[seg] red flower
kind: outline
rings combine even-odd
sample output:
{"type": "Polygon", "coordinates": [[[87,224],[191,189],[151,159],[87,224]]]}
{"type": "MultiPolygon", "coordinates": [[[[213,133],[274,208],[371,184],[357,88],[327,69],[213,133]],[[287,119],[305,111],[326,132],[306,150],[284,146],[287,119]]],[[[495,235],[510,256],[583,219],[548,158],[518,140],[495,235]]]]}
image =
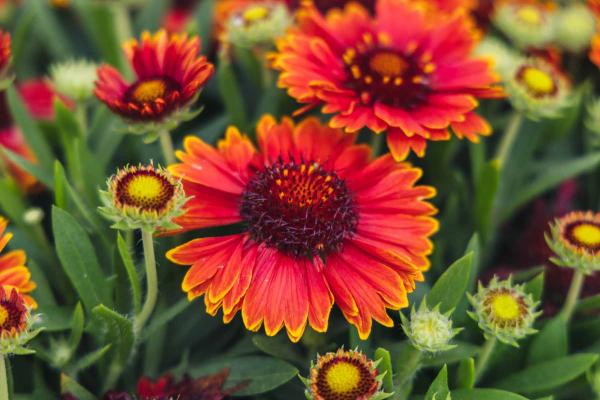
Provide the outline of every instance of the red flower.
{"type": "Polygon", "coordinates": [[[8,67],[11,59],[11,38],[9,33],[4,31],[0,30],[0,75],[4,74],[8,67]]]}
{"type": "MultiPolygon", "coordinates": [[[[5,128],[0,128],[0,147],[7,149],[16,154],[33,163],[38,161],[26,143],[20,130],[14,126],[10,126],[5,128]]],[[[13,176],[15,181],[22,190],[27,193],[39,187],[39,183],[36,178],[23,170],[3,155],[0,155],[1,162],[6,163],[9,173],[13,176]]]]}
{"type": "Polygon", "coordinates": [[[355,3],[348,4],[343,11],[330,12],[324,17],[312,6],[298,12],[299,26],[277,42],[278,53],[272,55],[273,67],[280,71],[279,86],[287,89],[290,96],[307,105],[304,109],[322,105],[322,112],[334,114],[329,126],[342,128],[351,133],[366,127],[377,133],[387,131],[390,150],[397,160],[405,159],[411,149],[422,157],[428,140],[446,140],[450,138],[449,127],[457,137],[478,141],[478,136],[492,133],[488,123],[474,112],[479,98],[498,97],[502,95],[501,89],[491,86],[498,81],[487,61],[469,56],[478,36],[472,26],[459,12],[451,16],[426,13],[425,8],[407,0],[378,0],[374,18],[361,6],[355,3]]]}
{"type": "Polygon", "coordinates": [[[74,103],[68,99],[58,95],[51,86],[42,79],[30,79],[18,84],[18,90],[29,112],[35,119],[43,121],[51,121],[55,118],[54,105],[55,98],[59,98],[67,107],[72,108],[74,107],[74,103]]]}
{"type": "Polygon", "coordinates": [[[189,38],[186,34],[169,36],[166,31],[162,30],[152,35],[147,32],[143,33],[140,42],[133,40],[124,46],[129,61],[137,76],[133,83],[126,83],[120,73],[114,68],[108,65],[101,66],[98,71],[98,80],[96,84],[96,96],[114,112],[127,119],[136,122],[162,122],[179,111],[187,111],[199,94],[202,87],[212,75],[214,68],[203,55],[199,57],[200,41],[198,37],[189,38]]]}
{"type": "Polygon", "coordinates": [[[184,31],[188,23],[193,16],[194,11],[199,1],[197,0],[171,0],[171,7],[168,11],[164,19],[163,26],[168,32],[175,33],[184,31]]]}
{"type": "Polygon", "coordinates": [[[407,293],[412,291],[429,266],[428,256],[433,249],[429,238],[437,229],[437,221],[431,217],[437,210],[425,200],[436,194],[434,188],[414,185],[423,172],[419,169],[396,163],[389,154],[370,161],[369,146],[352,144],[356,137],[322,125],[312,117],[296,125],[286,117],[279,123],[270,116],[264,116],[257,125],[258,149],[233,126],[215,149],[196,137],[187,137],[184,143],[185,150],[176,154],[183,163],[170,166],[170,172],[182,179],[186,194],[193,197],[186,205],[187,213],[174,221],[186,231],[206,227],[242,223],[244,232],[227,236],[196,239],[169,251],[166,256],[176,264],[191,265],[181,285],[190,300],[203,295],[208,314],[215,315],[220,307],[228,323],[240,309],[247,329],[257,331],[264,324],[267,335],[274,335],[284,326],[291,340],[300,340],[307,322],[318,332],[327,331],[329,312],[335,300],[349,322],[355,325],[363,339],[369,335],[373,319],[386,326],[394,325],[386,310],[407,307],[407,293]]]}

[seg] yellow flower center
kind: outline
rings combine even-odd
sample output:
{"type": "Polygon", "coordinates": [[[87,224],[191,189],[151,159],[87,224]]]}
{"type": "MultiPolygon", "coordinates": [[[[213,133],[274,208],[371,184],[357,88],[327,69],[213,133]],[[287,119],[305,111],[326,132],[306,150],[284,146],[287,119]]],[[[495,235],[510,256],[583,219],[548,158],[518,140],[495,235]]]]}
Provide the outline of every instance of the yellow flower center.
{"type": "Polygon", "coordinates": [[[494,314],[497,317],[504,320],[514,320],[520,317],[520,305],[517,299],[512,295],[508,293],[503,293],[495,296],[491,303],[491,307],[494,314]]]}
{"type": "Polygon", "coordinates": [[[596,246],[600,245],[600,228],[599,226],[587,223],[583,223],[574,227],[572,234],[579,242],[583,243],[588,246],[596,246]]]}
{"type": "Polygon", "coordinates": [[[126,188],[126,192],[129,198],[138,204],[152,204],[158,202],[164,194],[164,182],[157,177],[152,175],[139,175],[132,178],[126,188]]]}
{"type": "Polygon", "coordinates": [[[4,306],[0,305],[0,326],[4,325],[4,324],[7,320],[9,316],[8,310],[4,306]]]}
{"type": "Polygon", "coordinates": [[[369,68],[383,77],[400,77],[408,69],[409,65],[400,55],[390,52],[382,51],[384,52],[378,52],[371,57],[369,61],[369,68]]]}
{"type": "Polygon", "coordinates": [[[519,9],[517,13],[518,16],[521,21],[531,25],[539,25],[542,21],[542,17],[539,9],[533,6],[524,6],[519,9]]]}
{"type": "Polygon", "coordinates": [[[267,7],[261,6],[255,6],[249,8],[244,11],[242,17],[244,21],[248,23],[252,23],[266,19],[271,11],[267,7]]]}
{"type": "Polygon", "coordinates": [[[360,385],[361,375],[359,368],[355,365],[347,362],[339,362],[327,369],[325,379],[330,390],[334,393],[347,393],[353,391],[360,385]]]}
{"type": "Polygon", "coordinates": [[[542,70],[534,67],[527,67],[522,73],[522,80],[525,84],[529,90],[537,94],[547,95],[551,93],[555,90],[555,86],[553,78],[549,74],[542,70]]]}
{"type": "Polygon", "coordinates": [[[164,96],[167,90],[167,86],[164,80],[158,79],[155,79],[141,82],[137,85],[133,91],[132,96],[135,101],[142,103],[155,101],[155,100],[164,96]]]}

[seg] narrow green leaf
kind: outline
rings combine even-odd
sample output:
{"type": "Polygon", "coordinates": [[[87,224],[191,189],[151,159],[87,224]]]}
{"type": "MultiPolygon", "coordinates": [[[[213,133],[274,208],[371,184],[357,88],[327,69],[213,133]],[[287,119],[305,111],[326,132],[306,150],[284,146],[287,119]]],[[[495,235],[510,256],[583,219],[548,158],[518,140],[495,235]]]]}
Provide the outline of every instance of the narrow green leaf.
{"type": "Polygon", "coordinates": [[[75,218],[65,211],[56,207],[52,207],[52,224],[57,253],[61,262],[62,266],[86,308],[90,310],[101,303],[112,304],[111,298],[109,294],[109,286],[106,282],[106,277],[100,267],[91,242],[87,234],[75,218]]]}
{"type": "Polygon", "coordinates": [[[83,334],[84,324],[84,316],[83,309],[80,302],[78,302],[73,313],[71,321],[71,332],[68,341],[68,345],[72,353],[74,353],[79,345],[83,334]]]}
{"type": "Polygon", "coordinates": [[[492,389],[482,389],[477,388],[473,389],[461,389],[452,391],[452,400],[528,400],[527,398],[520,395],[502,390],[492,389]]]}
{"type": "Polygon", "coordinates": [[[9,108],[12,116],[17,124],[20,128],[28,144],[39,161],[42,167],[50,170],[54,159],[50,146],[46,141],[43,133],[25,107],[19,95],[12,86],[6,90],[9,108]]]}
{"type": "Polygon", "coordinates": [[[456,307],[459,302],[466,292],[473,261],[473,252],[470,252],[456,261],[442,274],[433,286],[431,290],[426,296],[426,300],[429,307],[434,307],[440,303],[440,311],[446,312],[456,307]]]}
{"type": "Polygon", "coordinates": [[[281,335],[271,337],[261,334],[252,335],[252,341],[255,346],[266,354],[280,359],[298,363],[303,363],[303,358],[295,351],[288,338],[281,335]]]}
{"type": "Polygon", "coordinates": [[[117,367],[123,367],[129,359],[131,351],[133,348],[134,342],[133,325],[131,320],[102,304],[97,306],[92,310],[93,314],[100,318],[104,323],[107,328],[106,334],[105,343],[112,344],[112,353],[117,367]]]}
{"type": "Polygon", "coordinates": [[[53,189],[54,182],[53,178],[44,167],[33,163],[27,160],[20,155],[6,148],[1,148],[1,153],[6,156],[9,160],[44,184],[44,185],[50,189],[53,189]]]}
{"type": "Polygon", "coordinates": [[[479,346],[466,342],[454,341],[453,343],[456,347],[447,351],[441,352],[423,360],[424,365],[429,366],[441,366],[445,364],[452,364],[460,361],[466,358],[475,356],[479,350],[479,346]]]}
{"type": "Polygon", "coordinates": [[[470,389],[474,387],[475,381],[475,363],[473,357],[468,358],[463,360],[459,363],[457,374],[456,386],[459,388],[470,389]]]}
{"type": "Polygon", "coordinates": [[[576,307],[577,312],[585,312],[600,309],[600,294],[595,295],[587,297],[579,300],[579,301],[576,307]]]}
{"type": "Polygon", "coordinates": [[[445,364],[440,371],[437,376],[429,387],[427,392],[425,396],[425,400],[445,400],[450,399],[450,391],[448,387],[448,380],[447,367],[445,364]]]}
{"type": "Polygon", "coordinates": [[[69,373],[74,375],[92,366],[100,361],[108,352],[112,346],[111,344],[107,344],[107,345],[89,353],[79,357],[75,363],[67,368],[67,370],[69,373]]]}
{"type": "Polygon", "coordinates": [[[480,174],[477,180],[475,196],[475,217],[477,229],[482,235],[484,240],[486,240],[492,227],[493,219],[492,214],[500,180],[500,166],[498,160],[493,160],[484,164],[480,170],[480,174]]]}
{"type": "Polygon", "coordinates": [[[65,181],[65,173],[62,165],[59,160],[55,160],[54,165],[54,204],[58,207],[66,210],[68,205],[67,204],[66,186],[67,184],[65,181]]]}
{"type": "Polygon", "coordinates": [[[35,14],[35,21],[34,28],[44,44],[45,48],[51,52],[55,59],[66,59],[70,53],[70,35],[65,31],[63,22],[61,23],[51,8],[50,3],[42,1],[30,0],[27,3],[34,8],[35,14]]]}
{"type": "Polygon", "coordinates": [[[386,393],[390,393],[394,392],[393,374],[393,370],[391,358],[389,351],[385,349],[380,347],[375,350],[375,360],[380,360],[378,366],[378,370],[380,374],[385,373],[383,380],[383,388],[386,393]]]}
{"type": "Polygon", "coordinates": [[[80,400],[96,400],[96,397],[72,378],[65,374],[61,374],[60,385],[61,383],[61,393],[63,394],[70,393],[80,400]]]}
{"type": "Polygon", "coordinates": [[[542,297],[544,285],[544,280],[545,276],[544,272],[537,275],[532,279],[528,281],[525,285],[525,291],[531,294],[535,302],[536,301],[541,301],[542,297]]]}
{"type": "Polygon", "coordinates": [[[243,95],[241,91],[231,62],[224,56],[220,58],[217,70],[217,79],[218,85],[225,108],[232,124],[244,130],[247,125],[247,119],[243,95]]]}
{"type": "Polygon", "coordinates": [[[22,222],[22,217],[26,210],[25,201],[21,192],[14,181],[10,177],[2,178],[0,176],[0,193],[3,193],[0,197],[0,207],[5,215],[16,224],[22,222]]]}
{"type": "Polygon", "coordinates": [[[152,317],[152,321],[144,330],[140,339],[140,342],[143,342],[147,340],[161,328],[183,312],[185,310],[193,303],[184,298],[179,301],[162,312],[152,317]]]}
{"type": "Polygon", "coordinates": [[[534,365],[544,361],[555,359],[568,355],[568,323],[562,314],[558,314],[547,322],[538,334],[533,337],[529,350],[527,359],[528,365],[534,365]]]}
{"type": "Polygon", "coordinates": [[[56,123],[59,129],[62,133],[64,137],[69,138],[78,137],[82,137],[81,127],[74,114],[70,109],[66,107],[62,101],[56,99],[54,102],[54,106],[56,118],[56,123]]]}
{"type": "Polygon", "coordinates": [[[133,300],[133,308],[136,315],[141,311],[141,286],[138,274],[132,258],[127,245],[120,232],[117,235],[117,245],[119,253],[127,274],[131,288],[133,300]]]}
{"type": "Polygon", "coordinates": [[[550,390],[561,386],[571,381],[586,372],[598,359],[598,354],[576,354],[537,364],[503,378],[493,386],[503,389],[517,390],[521,393],[527,394],[550,390]]]}
{"type": "Polygon", "coordinates": [[[196,368],[192,368],[190,372],[192,376],[199,376],[217,372],[225,368],[230,368],[230,374],[227,381],[229,385],[234,386],[240,384],[246,384],[243,388],[234,394],[234,396],[249,396],[258,394],[268,392],[288,382],[298,374],[298,370],[287,362],[270,357],[258,356],[245,356],[222,360],[217,360],[196,368]]]}

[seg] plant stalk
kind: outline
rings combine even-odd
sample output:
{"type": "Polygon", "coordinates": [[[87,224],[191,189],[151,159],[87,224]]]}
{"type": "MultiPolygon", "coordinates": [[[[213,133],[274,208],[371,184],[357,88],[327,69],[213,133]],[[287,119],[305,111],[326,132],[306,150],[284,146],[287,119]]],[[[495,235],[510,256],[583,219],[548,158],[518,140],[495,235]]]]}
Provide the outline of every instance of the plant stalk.
{"type": "Polygon", "coordinates": [[[164,158],[167,165],[170,165],[176,163],[174,148],[171,135],[167,130],[160,131],[160,143],[164,158]]]}
{"type": "Polygon", "coordinates": [[[9,400],[9,392],[7,375],[6,360],[6,356],[2,355],[0,358],[0,400],[9,400]]]}
{"type": "Polygon", "coordinates": [[[567,296],[566,300],[561,311],[562,314],[565,318],[567,322],[571,319],[581,292],[585,278],[585,274],[576,268],[571,282],[571,284],[567,296]]]}
{"type": "Polygon", "coordinates": [[[477,383],[483,375],[489,362],[491,356],[498,340],[494,337],[492,337],[487,339],[482,348],[476,363],[475,374],[475,383],[477,383]]]}
{"type": "Polygon", "coordinates": [[[156,264],[153,240],[153,230],[145,228],[142,231],[142,239],[146,272],[147,286],[146,290],[147,292],[145,301],[141,311],[135,318],[134,325],[134,332],[136,337],[138,336],[154,309],[157,301],[158,288],[156,264]]]}
{"type": "Polygon", "coordinates": [[[520,111],[515,111],[512,116],[504,132],[499,145],[496,155],[495,159],[499,161],[501,167],[504,165],[509,155],[517,136],[523,121],[523,115],[520,111]]]}

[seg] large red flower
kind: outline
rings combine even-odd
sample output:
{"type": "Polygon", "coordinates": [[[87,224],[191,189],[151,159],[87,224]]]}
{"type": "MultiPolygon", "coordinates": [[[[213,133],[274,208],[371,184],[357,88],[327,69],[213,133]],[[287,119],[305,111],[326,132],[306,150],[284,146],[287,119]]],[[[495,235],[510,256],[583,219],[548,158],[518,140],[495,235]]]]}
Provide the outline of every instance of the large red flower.
{"type": "Polygon", "coordinates": [[[96,96],[114,112],[129,120],[139,122],[161,122],[178,111],[182,111],[191,106],[202,88],[213,73],[215,67],[203,56],[199,56],[200,40],[197,36],[190,38],[187,34],[169,35],[164,29],[154,34],[144,32],[140,42],[133,40],[124,45],[125,52],[136,75],[135,82],[127,83],[116,69],[108,65],[104,65],[98,69],[98,80],[96,84],[96,96]]]}
{"type": "Polygon", "coordinates": [[[309,118],[296,125],[286,117],[279,124],[270,116],[264,116],[257,125],[258,149],[233,126],[215,149],[196,137],[187,137],[184,143],[185,150],[177,153],[181,163],[170,166],[171,172],[182,179],[186,194],[194,197],[186,204],[187,212],[175,221],[186,230],[240,223],[243,231],[232,235],[195,239],[168,252],[167,257],[176,264],[191,265],[181,285],[190,300],[203,294],[207,312],[214,316],[222,307],[225,322],[229,322],[240,309],[247,329],[256,331],[264,324],[267,335],[274,335],[284,326],[291,340],[298,341],[308,321],[315,331],[326,331],[331,307],[335,300],[349,322],[355,325],[363,339],[369,335],[373,319],[386,326],[394,325],[385,308],[398,309],[407,306],[407,293],[412,291],[429,266],[428,256],[433,249],[429,237],[437,230],[437,221],[431,217],[437,210],[425,200],[435,194],[434,188],[414,185],[423,172],[404,163],[396,163],[389,154],[371,161],[369,146],[353,144],[355,136],[320,124],[318,120],[309,118]]]}
{"type": "Polygon", "coordinates": [[[411,149],[422,157],[428,140],[446,140],[450,139],[449,128],[457,137],[478,141],[478,135],[489,135],[491,130],[487,122],[475,113],[479,98],[496,97],[502,95],[501,89],[492,86],[497,80],[486,60],[472,58],[470,54],[479,37],[471,24],[461,13],[436,15],[418,3],[405,0],[379,0],[376,5],[376,15],[372,18],[364,7],[352,2],[342,10],[332,10],[324,17],[311,5],[298,12],[299,25],[277,42],[278,52],[273,55],[273,67],[280,71],[279,86],[287,89],[289,94],[308,108],[321,105],[323,112],[334,114],[329,126],[342,128],[351,133],[366,127],[378,133],[387,131],[390,150],[397,160],[405,159],[411,149]]]}

